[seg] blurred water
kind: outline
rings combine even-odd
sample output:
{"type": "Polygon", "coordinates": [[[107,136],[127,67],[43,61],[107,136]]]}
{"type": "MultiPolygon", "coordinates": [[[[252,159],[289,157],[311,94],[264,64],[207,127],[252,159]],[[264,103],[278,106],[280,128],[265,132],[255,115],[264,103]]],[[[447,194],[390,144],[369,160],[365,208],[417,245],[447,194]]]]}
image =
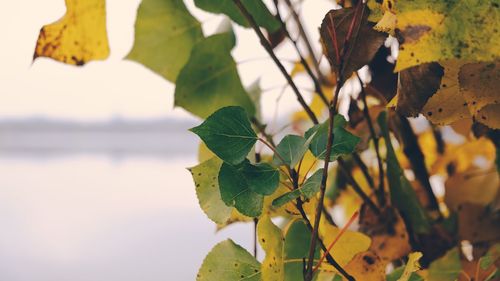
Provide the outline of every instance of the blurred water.
{"type": "MultiPolygon", "coordinates": [[[[185,133],[175,133],[175,142],[166,143],[162,148],[137,151],[134,147],[142,147],[136,141],[129,151],[125,145],[119,149],[105,149],[99,144],[100,149],[82,149],[92,144],[80,142],[80,150],[66,141],[69,137],[51,135],[52,143],[63,142],[62,149],[50,148],[50,141],[29,150],[18,144],[17,149],[6,149],[6,143],[14,143],[15,137],[0,130],[0,139],[4,141],[0,148],[0,267],[0,281],[127,281],[194,280],[198,268],[207,252],[218,242],[230,237],[246,248],[251,249],[253,229],[251,225],[237,224],[215,234],[215,224],[208,220],[199,207],[191,177],[185,168],[196,164],[196,138],[185,133]]],[[[111,138],[96,135],[94,144],[104,143],[111,138]]],[[[43,139],[43,134],[28,135],[33,143],[43,139]]],[[[88,139],[92,140],[92,134],[87,134],[88,139]]],[[[82,140],[82,136],[74,138],[82,140]]]]}

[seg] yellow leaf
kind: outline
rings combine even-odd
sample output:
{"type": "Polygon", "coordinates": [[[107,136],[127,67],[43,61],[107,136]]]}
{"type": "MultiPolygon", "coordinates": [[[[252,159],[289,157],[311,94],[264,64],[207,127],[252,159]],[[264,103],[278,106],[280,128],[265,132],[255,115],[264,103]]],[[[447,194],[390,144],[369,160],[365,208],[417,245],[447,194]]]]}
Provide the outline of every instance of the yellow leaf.
{"type": "Polygon", "coordinates": [[[345,270],[357,280],[383,281],[385,281],[385,268],[386,264],[374,253],[371,251],[367,251],[358,254],[349,262],[345,268],[345,270]]]}
{"type": "Polygon", "coordinates": [[[458,120],[466,118],[470,115],[468,110],[466,101],[459,91],[459,86],[458,75],[461,63],[455,60],[440,63],[444,68],[444,75],[441,81],[440,88],[427,102],[422,109],[422,113],[426,116],[428,120],[435,124],[446,125],[458,120]]]}
{"type": "Polygon", "coordinates": [[[389,33],[390,35],[394,35],[394,31],[396,26],[396,22],[397,18],[395,14],[389,11],[386,11],[380,21],[374,26],[374,29],[383,32],[389,33]]]}
{"type": "Polygon", "coordinates": [[[411,276],[412,273],[418,271],[420,268],[419,259],[424,255],[420,252],[416,252],[409,254],[407,264],[401,276],[398,280],[399,281],[408,281],[411,276]]]}
{"type": "MultiPolygon", "coordinates": [[[[329,252],[337,262],[342,266],[343,266],[350,262],[356,254],[366,251],[370,246],[371,242],[371,238],[360,232],[352,231],[348,231],[343,232],[329,252]]],[[[320,234],[326,246],[330,245],[339,234],[341,229],[330,224],[324,218],[320,222],[320,234]]]]}
{"type": "Polygon", "coordinates": [[[262,263],[262,279],[268,281],[280,281],[284,280],[284,267],[283,242],[284,238],[280,228],[273,224],[269,217],[265,215],[260,218],[257,228],[259,242],[266,254],[265,258],[262,263]]]}
{"type": "Polygon", "coordinates": [[[431,62],[437,62],[452,59],[479,61],[491,61],[500,56],[500,37],[497,30],[500,15],[496,4],[489,1],[477,1],[461,0],[450,2],[422,0],[418,1],[398,1],[396,6],[397,22],[396,26],[399,36],[403,42],[400,46],[400,50],[396,66],[396,71],[420,64],[431,62]]]}
{"type": "Polygon", "coordinates": [[[67,11],[63,18],[54,23],[44,26],[41,30],[37,42],[35,50],[34,58],[41,57],[49,57],[61,62],[74,65],[82,65],[91,60],[102,60],[107,58],[109,54],[109,50],[106,29],[106,21],[105,0],[88,0],[84,1],[74,0],[66,0],[67,11]]]}

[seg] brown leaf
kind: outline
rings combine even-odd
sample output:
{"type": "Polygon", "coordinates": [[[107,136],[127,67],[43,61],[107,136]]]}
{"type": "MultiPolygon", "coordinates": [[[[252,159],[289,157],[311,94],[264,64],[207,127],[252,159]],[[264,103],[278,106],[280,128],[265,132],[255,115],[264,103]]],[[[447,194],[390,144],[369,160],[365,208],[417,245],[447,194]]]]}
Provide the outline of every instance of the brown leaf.
{"type": "Polygon", "coordinates": [[[498,241],[500,238],[500,219],[496,216],[486,207],[481,205],[469,203],[463,203],[458,208],[458,213],[459,237],[463,240],[468,240],[472,243],[498,241]]]}
{"type": "Polygon", "coordinates": [[[352,34],[347,45],[346,40],[349,33],[352,21],[355,16],[355,8],[346,8],[338,10],[330,10],[324,18],[320,28],[320,33],[324,52],[326,55],[334,71],[338,73],[341,62],[343,62],[342,71],[343,79],[350,77],[353,72],[368,64],[373,58],[380,47],[385,42],[386,34],[373,30],[373,24],[367,21],[369,13],[369,9],[358,9],[358,13],[355,25],[352,29],[352,34]],[[338,47],[338,55],[335,49],[335,45],[333,39],[335,33],[336,43],[338,47]],[[344,54],[344,58],[339,58],[344,54]]]}
{"type": "Polygon", "coordinates": [[[437,63],[427,63],[406,69],[400,72],[399,89],[397,111],[408,117],[416,117],[424,106],[430,97],[436,93],[440,86],[441,80],[444,74],[443,67],[437,63]]]}

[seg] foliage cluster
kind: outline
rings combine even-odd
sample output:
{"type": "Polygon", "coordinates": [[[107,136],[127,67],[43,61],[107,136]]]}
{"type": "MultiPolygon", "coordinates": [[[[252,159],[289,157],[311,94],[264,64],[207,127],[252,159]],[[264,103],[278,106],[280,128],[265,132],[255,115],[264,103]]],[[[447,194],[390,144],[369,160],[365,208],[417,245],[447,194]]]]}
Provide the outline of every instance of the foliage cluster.
{"type": "MultiPolygon", "coordinates": [[[[175,84],[175,105],[205,120],[191,130],[202,140],[199,164],[189,169],[193,177],[201,209],[220,229],[234,222],[254,222],[258,242],[266,254],[262,261],[231,240],[220,242],[207,255],[197,275],[197,280],[401,280],[500,280],[499,262],[500,214],[499,178],[500,70],[499,1],[459,0],[400,0],[338,1],[336,10],[326,11],[319,29],[323,54],[329,65],[326,69],[313,50],[298,12],[301,1],[281,0],[194,0],[196,7],[211,13],[226,15],[231,21],[224,22],[215,34],[203,35],[201,24],[188,10],[182,0],[142,0],[137,15],[134,46],[126,59],[137,61],[175,84]],[[294,129],[282,137],[271,132],[260,114],[260,90],[244,88],[231,53],[237,41],[232,24],[252,29],[285,78],[303,109],[291,119],[294,129]],[[283,66],[274,51],[284,44],[293,44],[299,58],[292,71],[283,66]],[[350,96],[348,113],[344,116],[338,112],[339,94],[344,85],[361,83],[361,91],[350,96]],[[298,74],[310,78],[315,88],[310,104],[293,80],[298,74]],[[399,54],[395,58],[384,42],[399,42],[399,54]],[[409,117],[419,116],[424,128],[416,131],[409,117]],[[361,79],[360,69],[367,65],[371,79],[361,79]],[[439,183],[444,184],[444,192],[437,192],[439,183]]],[[[105,58],[109,52],[106,33],[104,0],[67,0],[67,13],[59,22],[42,27],[34,57],[46,56],[70,64],[81,65],[90,60],[105,58]]]]}

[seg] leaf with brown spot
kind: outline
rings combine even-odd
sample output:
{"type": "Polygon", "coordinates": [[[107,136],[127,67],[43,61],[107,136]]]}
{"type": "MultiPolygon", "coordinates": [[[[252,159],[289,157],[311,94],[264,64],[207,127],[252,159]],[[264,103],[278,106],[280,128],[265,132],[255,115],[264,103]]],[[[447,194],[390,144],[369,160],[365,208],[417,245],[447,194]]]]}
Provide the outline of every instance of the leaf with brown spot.
{"type": "Polygon", "coordinates": [[[499,93],[500,85],[500,72],[499,61],[493,62],[485,62],[464,64],[461,68],[458,77],[460,84],[460,88],[463,95],[469,106],[469,110],[476,120],[486,125],[491,128],[500,129],[500,97],[499,93]]]}
{"type": "Polygon", "coordinates": [[[437,63],[428,63],[406,69],[400,72],[400,77],[399,79],[397,111],[406,116],[416,117],[424,106],[430,97],[435,94],[439,87],[444,74],[443,67],[437,63]]]}
{"type": "Polygon", "coordinates": [[[349,78],[353,72],[368,64],[373,58],[387,36],[383,33],[373,29],[373,23],[368,22],[369,9],[359,9],[359,13],[363,13],[361,18],[357,15],[357,20],[352,30],[352,34],[347,45],[345,43],[352,21],[355,16],[355,8],[346,8],[338,10],[330,10],[323,19],[320,29],[320,34],[324,52],[334,70],[338,73],[341,62],[343,62],[343,79],[349,78]],[[343,60],[340,60],[334,46],[337,44],[340,56],[345,53],[343,60]],[[333,34],[335,34],[337,40],[335,44],[333,40],[333,34]]]}
{"type": "Polygon", "coordinates": [[[106,28],[106,21],[105,0],[88,0],[84,1],[72,0],[66,0],[67,12],[59,21],[43,26],[40,32],[35,49],[34,58],[43,57],[48,57],[61,62],[74,65],[83,65],[89,61],[106,59],[109,55],[109,49],[106,28]]]}
{"type": "Polygon", "coordinates": [[[350,261],[344,269],[356,279],[354,280],[385,281],[385,272],[386,262],[382,261],[374,252],[370,251],[366,251],[358,254],[350,261]]]}

